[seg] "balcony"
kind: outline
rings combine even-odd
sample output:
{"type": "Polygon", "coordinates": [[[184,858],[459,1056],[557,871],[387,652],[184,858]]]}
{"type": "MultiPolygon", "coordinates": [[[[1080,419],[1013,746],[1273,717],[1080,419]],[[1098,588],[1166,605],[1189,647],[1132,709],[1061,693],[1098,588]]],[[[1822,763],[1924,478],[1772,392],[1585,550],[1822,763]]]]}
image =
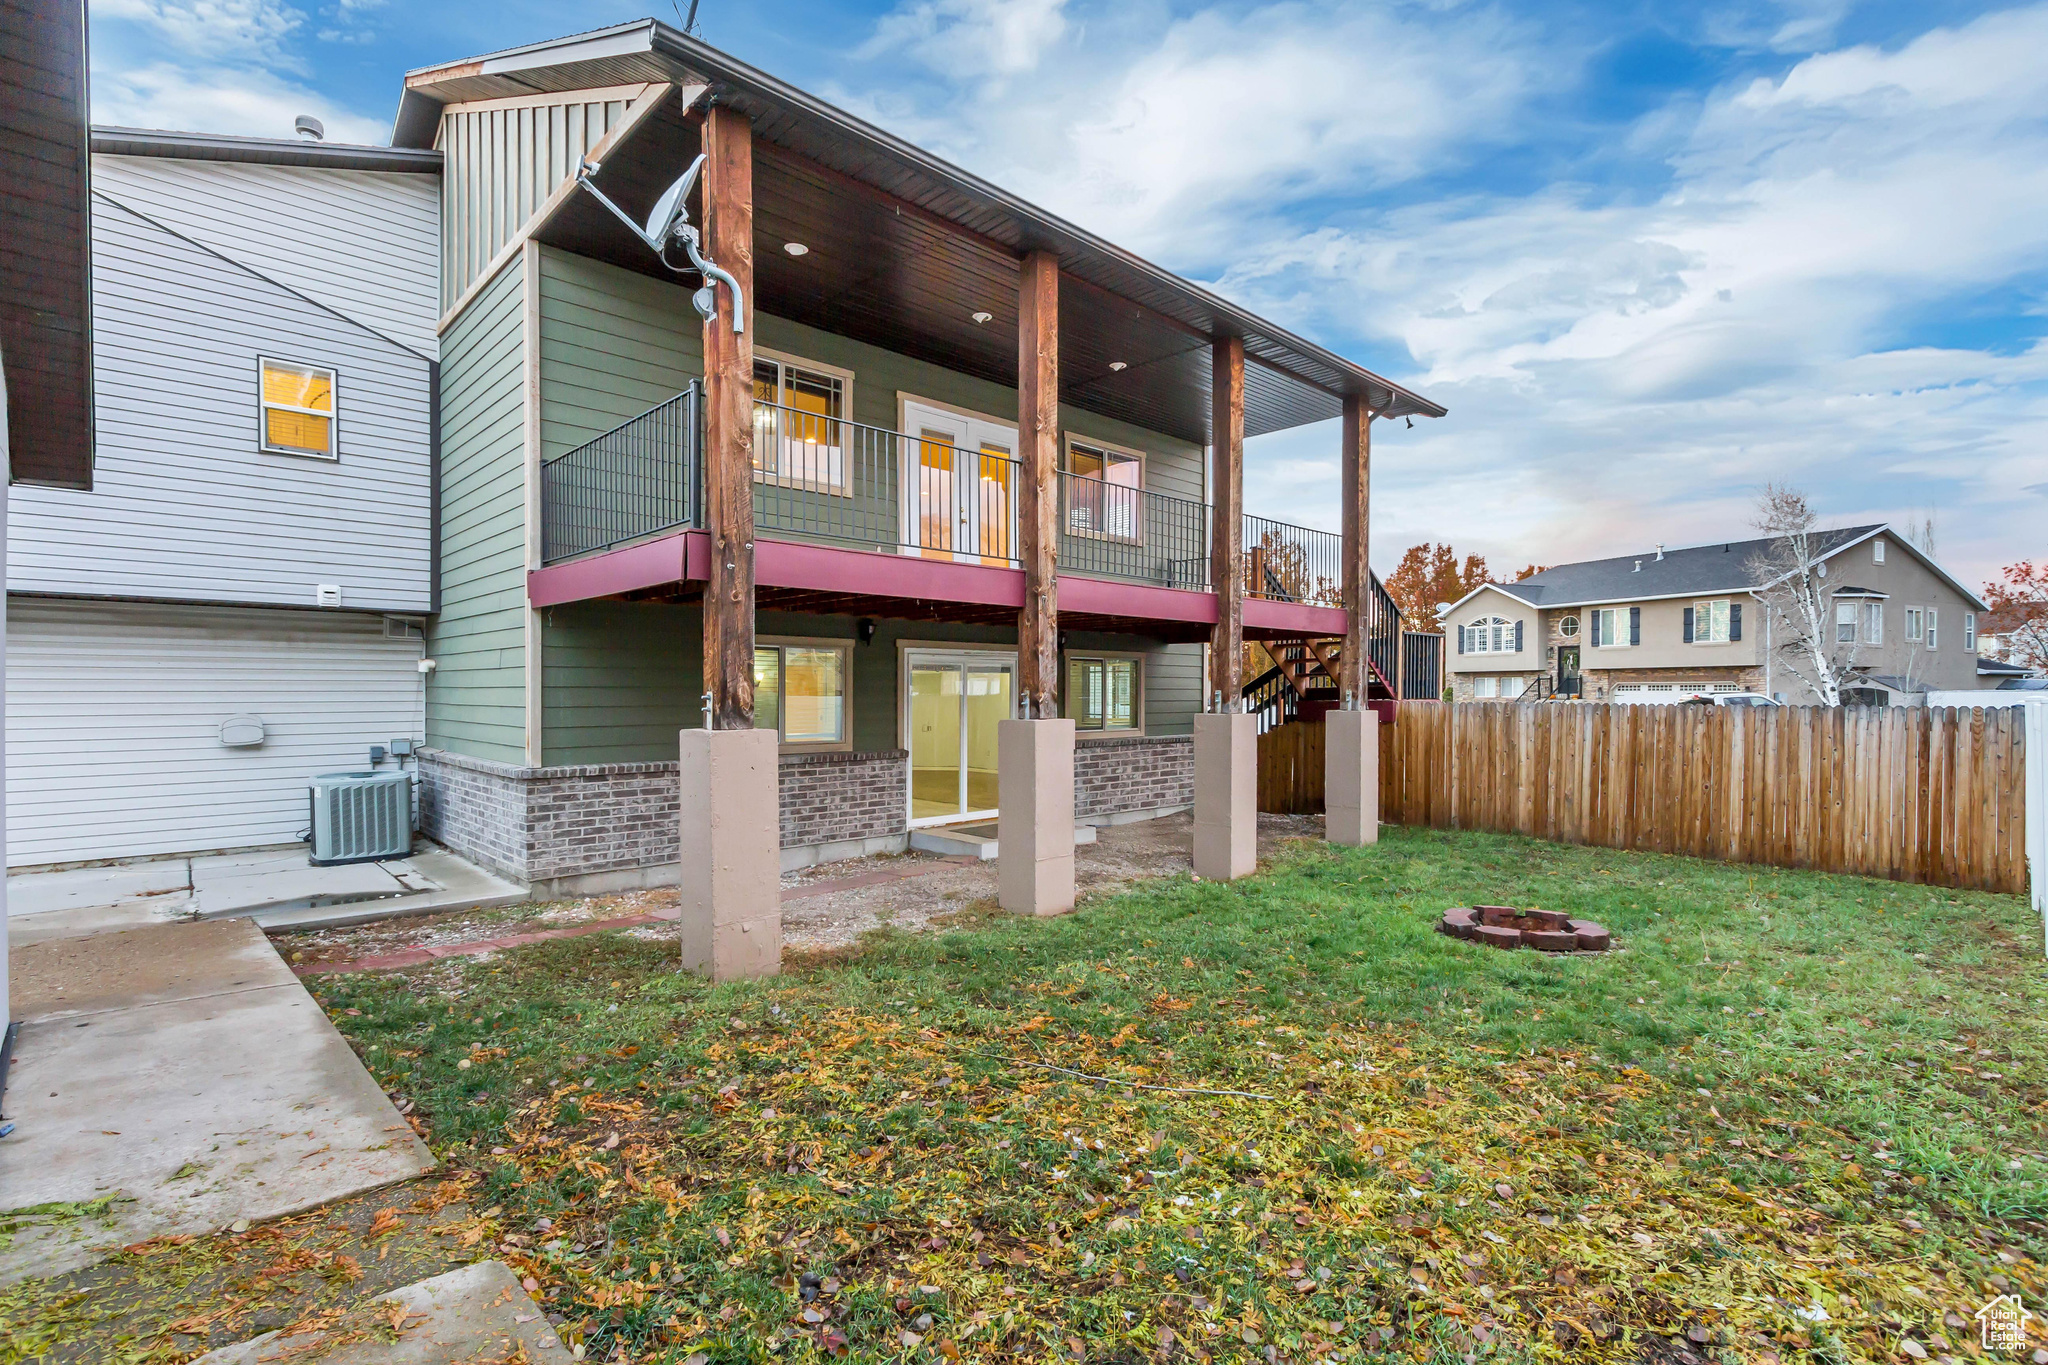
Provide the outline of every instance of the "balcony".
{"type": "MultiPolygon", "coordinates": [[[[786,588],[811,604],[833,590],[975,604],[991,621],[1016,608],[1021,464],[1007,452],[975,450],[770,402],[754,405],[754,512],[757,531],[778,557],[803,564],[780,581],[764,566],[761,585],[786,588]],[[1004,570],[999,583],[973,573],[1004,570]]],[[[579,586],[550,590],[551,601],[648,589],[657,583],[699,578],[677,536],[704,527],[701,385],[542,465],[543,572],[575,577],[579,586]]],[[[1209,549],[1210,506],[1201,501],[1062,471],[1057,477],[1056,556],[1063,576],[1062,609],[1111,629],[1113,621],[1170,621],[1183,638],[1204,638],[1215,613],[1209,549]]],[[[1243,521],[1242,569],[1248,637],[1309,637],[1341,634],[1341,536],[1249,515],[1243,521]]],[[[1368,616],[1375,667],[1392,677],[1399,616],[1376,582],[1368,616]]]]}

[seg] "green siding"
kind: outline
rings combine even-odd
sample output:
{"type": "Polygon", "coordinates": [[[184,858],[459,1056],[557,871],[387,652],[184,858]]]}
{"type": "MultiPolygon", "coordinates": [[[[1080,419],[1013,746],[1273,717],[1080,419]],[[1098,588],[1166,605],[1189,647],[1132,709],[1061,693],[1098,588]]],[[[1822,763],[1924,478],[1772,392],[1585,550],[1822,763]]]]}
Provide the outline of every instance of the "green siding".
{"type": "Polygon", "coordinates": [[[441,610],[429,628],[429,651],[438,666],[427,680],[428,744],[469,755],[514,763],[524,761],[525,496],[523,410],[523,266],[516,261],[505,268],[452,324],[442,343],[441,480],[441,610]]]}
{"type": "MultiPolygon", "coordinates": [[[[678,392],[701,371],[701,326],[684,287],[544,247],[540,255],[542,446],[547,458],[572,449],[678,392]]],[[[543,613],[545,756],[548,765],[640,761],[674,757],[676,730],[701,724],[701,619],[696,607],[645,603],[583,603],[543,613]]],[[[757,346],[853,371],[851,417],[867,425],[896,430],[900,396],[909,395],[1014,421],[1015,390],[773,316],[753,315],[757,346]]],[[[869,751],[899,748],[897,701],[899,640],[1014,646],[1015,628],[878,619],[876,640],[855,650],[851,704],[854,748],[869,751]]],[[[1137,636],[1074,636],[1077,647],[1147,651],[1145,706],[1148,734],[1187,734],[1200,704],[1202,646],[1172,645],[1137,636]]],[[[1145,451],[1148,487],[1190,498],[1202,497],[1202,447],[1065,406],[1061,420],[1074,434],[1145,451]]],[[[761,612],[756,621],[761,635],[855,639],[856,618],[761,612]]]]}

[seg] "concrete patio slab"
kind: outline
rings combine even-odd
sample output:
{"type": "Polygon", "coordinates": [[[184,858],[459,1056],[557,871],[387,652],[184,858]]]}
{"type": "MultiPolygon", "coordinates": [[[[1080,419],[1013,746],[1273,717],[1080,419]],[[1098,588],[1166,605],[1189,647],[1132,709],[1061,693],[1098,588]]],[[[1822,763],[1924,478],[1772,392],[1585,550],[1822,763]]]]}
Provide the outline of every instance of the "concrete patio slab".
{"type": "Polygon", "coordinates": [[[432,845],[402,860],[323,867],[310,865],[303,844],[283,848],[48,872],[15,873],[8,878],[9,937],[18,946],[68,937],[205,918],[249,917],[265,928],[311,928],[347,925],[396,916],[520,903],[529,897],[526,888],[432,845]]]}
{"type": "Polygon", "coordinates": [[[12,954],[12,993],[21,1028],[6,1104],[17,1131],[0,1148],[0,1210],[55,1206],[26,1224],[0,1252],[0,1284],[89,1265],[114,1248],[158,1235],[204,1231],[243,1220],[260,1221],[429,1172],[434,1160],[255,924],[236,919],[123,930],[29,944],[12,954]]]}
{"type": "Polygon", "coordinates": [[[574,1360],[506,1264],[489,1260],[417,1282],[375,1299],[367,1313],[387,1324],[400,1323],[398,1341],[346,1341],[348,1323],[333,1333],[285,1336],[276,1332],[200,1356],[192,1365],[422,1365],[465,1365],[523,1360],[538,1365],[574,1360]]]}

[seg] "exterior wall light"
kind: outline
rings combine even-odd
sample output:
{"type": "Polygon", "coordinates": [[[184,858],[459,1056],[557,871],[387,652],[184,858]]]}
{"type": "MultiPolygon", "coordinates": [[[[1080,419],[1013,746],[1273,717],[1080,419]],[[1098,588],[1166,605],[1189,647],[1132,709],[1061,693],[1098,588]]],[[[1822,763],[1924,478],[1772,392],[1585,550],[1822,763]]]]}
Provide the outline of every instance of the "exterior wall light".
{"type": "Polygon", "coordinates": [[[992,313],[984,311],[978,311],[971,314],[972,320],[978,324],[984,324],[992,319],[992,313]]]}
{"type": "Polygon", "coordinates": [[[1119,372],[1127,368],[1127,362],[1119,361],[1110,362],[1108,368],[1113,372],[1119,372]]]}
{"type": "Polygon", "coordinates": [[[792,257],[800,257],[808,254],[810,249],[806,244],[799,242],[789,242],[784,244],[784,251],[792,257]]]}

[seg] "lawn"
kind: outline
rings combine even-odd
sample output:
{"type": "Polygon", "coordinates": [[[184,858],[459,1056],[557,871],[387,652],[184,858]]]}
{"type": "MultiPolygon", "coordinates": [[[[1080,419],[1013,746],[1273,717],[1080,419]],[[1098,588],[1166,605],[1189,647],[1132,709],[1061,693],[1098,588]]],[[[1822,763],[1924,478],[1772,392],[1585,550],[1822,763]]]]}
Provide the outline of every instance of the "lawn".
{"type": "Polygon", "coordinates": [[[610,933],[398,973],[320,978],[314,989],[382,1084],[406,1098],[467,1194],[466,1245],[511,1262],[590,1360],[885,1360],[1859,1360],[1977,1354],[1973,1312],[1996,1293],[2016,1292],[2041,1313],[2048,1211],[2041,928],[2020,899],[1467,834],[1392,829],[1371,851],[1300,842],[1246,883],[1155,882],[1050,922],[975,913],[944,933],[881,935],[850,955],[794,962],[775,980],[713,987],[676,971],[668,943],[610,933]],[[1564,909],[1607,924],[1621,952],[1560,958],[1503,952],[1432,932],[1443,908],[1476,900],[1564,909]]]}

